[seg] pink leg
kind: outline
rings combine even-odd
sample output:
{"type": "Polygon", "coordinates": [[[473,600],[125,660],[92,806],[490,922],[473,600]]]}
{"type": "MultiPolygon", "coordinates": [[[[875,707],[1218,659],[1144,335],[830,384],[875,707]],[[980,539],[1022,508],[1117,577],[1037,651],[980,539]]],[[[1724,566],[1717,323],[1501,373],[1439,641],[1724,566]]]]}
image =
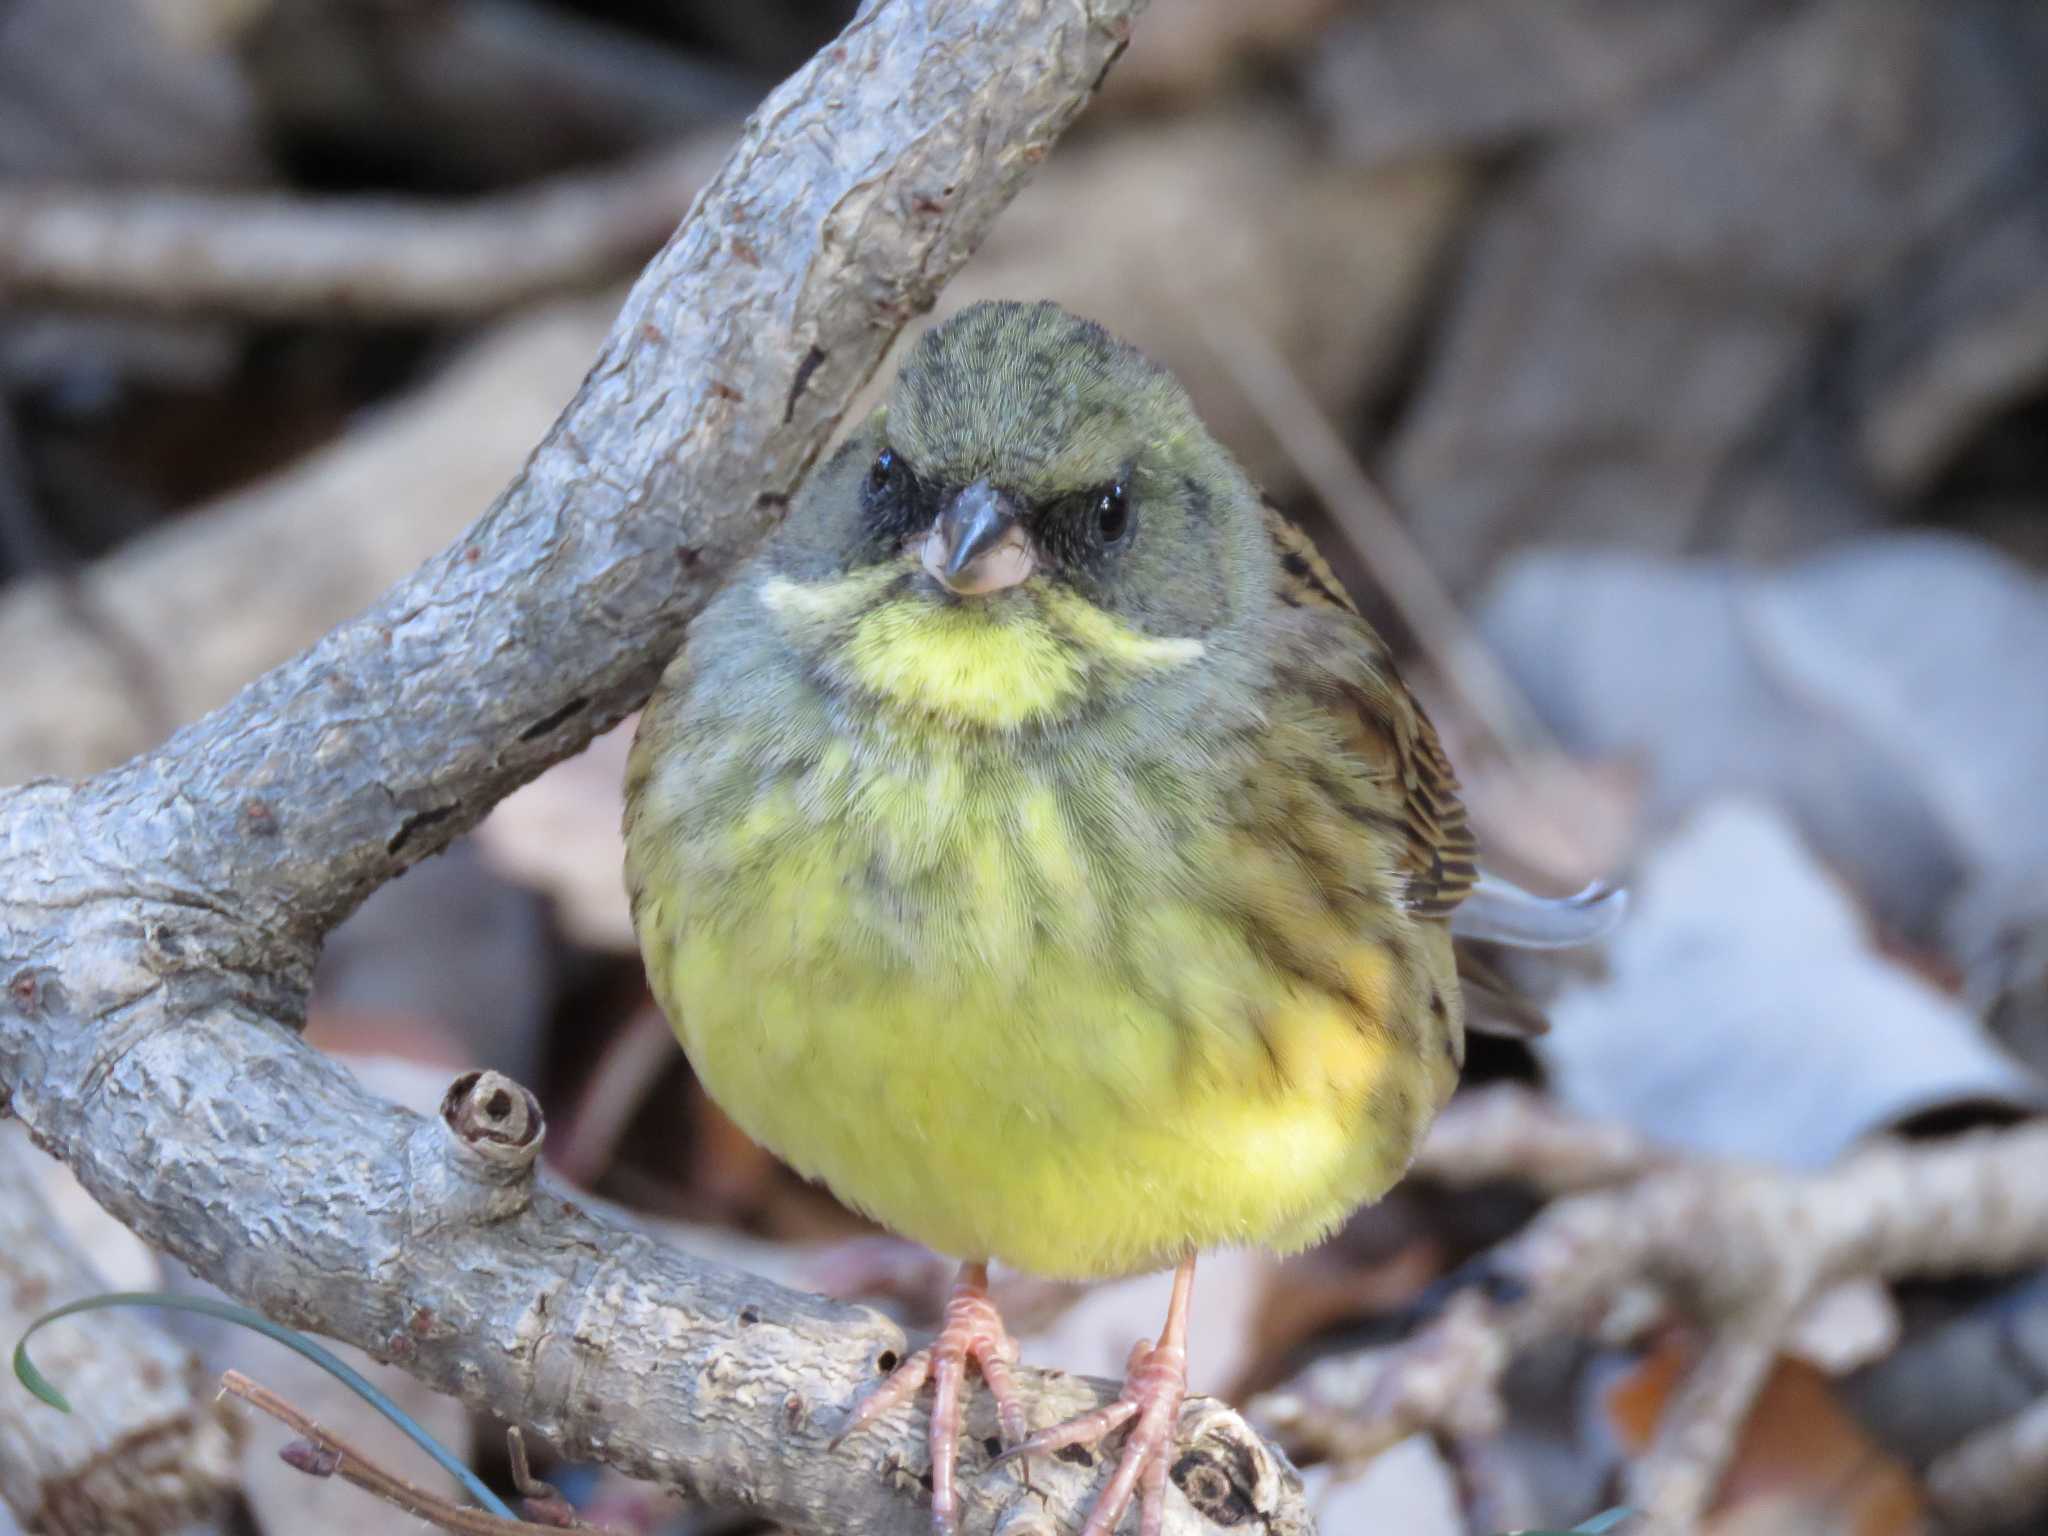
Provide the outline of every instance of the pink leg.
{"type": "Polygon", "coordinates": [[[1098,1497],[1079,1536],[1109,1536],[1136,1493],[1140,1504],[1140,1536],[1156,1536],[1163,1529],[1166,1479],[1175,1446],[1180,1410],[1186,1395],[1186,1330],[1194,1267],[1192,1254],[1177,1267],[1168,1315],[1158,1343],[1142,1342],[1133,1349],[1127,1368],[1125,1388],[1118,1402],[1034,1434],[999,1457],[998,1462],[1098,1442],[1121,1426],[1129,1424],[1119,1461],[1108,1485],[1098,1497]]]}
{"type": "Polygon", "coordinates": [[[933,1344],[909,1356],[858,1405],[834,1441],[835,1446],[890,1411],[910,1400],[929,1379],[934,1385],[934,1402],[928,1431],[933,1493],[933,1528],[949,1536],[958,1529],[958,1505],[955,1477],[963,1418],[963,1390],[969,1360],[977,1364],[996,1401],[999,1422],[1006,1440],[1022,1439],[1024,1421],[1009,1368],[1019,1353],[988,1294],[986,1264],[963,1264],[944,1310],[943,1325],[933,1344]]]}

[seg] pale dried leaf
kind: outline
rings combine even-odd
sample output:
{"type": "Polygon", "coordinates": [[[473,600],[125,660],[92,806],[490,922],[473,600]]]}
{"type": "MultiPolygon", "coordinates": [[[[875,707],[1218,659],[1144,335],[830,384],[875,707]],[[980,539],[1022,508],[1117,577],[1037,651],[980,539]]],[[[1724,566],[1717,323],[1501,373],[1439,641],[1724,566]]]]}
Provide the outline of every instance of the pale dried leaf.
{"type": "Polygon", "coordinates": [[[1817,866],[1782,816],[1752,802],[1723,802],[1706,807],[1643,867],[1631,920],[1610,940],[1606,979],[1569,985],[1550,1008],[1554,1028],[1537,1046],[1558,1097],[1590,1118],[1620,1121],[1682,1148],[1718,1155],[1810,1168],[1829,1162],[1860,1137],[1919,1111],[1980,1100],[2030,1107],[2042,1103],[2041,1085],[1988,1041],[1968,1011],[1871,947],[1865,925],[1840,887],[1817,866]]]}
{"type": "Polygon", "coordinates": [[[1615,552],[1531,554],[1516,561],[1484,606],[1482,626],[1538,709],[1575,753],[1641,760],[1648,823],[1663,826],[1709,798],[1733,792],[1757,795],[1791,811],[1808,840],[1892,926],[1927,937],[1970,874],[2039,867],[2048,856],[2048,819],[2038,815],[2038,764],[2048,760],[2048,696],[2014,657],[2048,654],[2048,585],[1970,540],[1924,533],[1867,540],[1778,572],[1752,571],[1719,562],[1670,563],[1615,552]]]}

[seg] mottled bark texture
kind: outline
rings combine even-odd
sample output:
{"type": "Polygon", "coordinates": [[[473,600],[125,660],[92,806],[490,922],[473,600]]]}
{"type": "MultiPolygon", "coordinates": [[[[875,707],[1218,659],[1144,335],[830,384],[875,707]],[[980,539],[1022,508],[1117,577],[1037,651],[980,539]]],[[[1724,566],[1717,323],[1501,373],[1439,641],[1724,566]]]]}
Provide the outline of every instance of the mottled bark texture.
{"type": "MultiPolygon", "coordinates": [[[[903,1415],[828,1452],[839,1413],[904,1343],[893,1324],[688,1258],[615,1219],[586,1212],[477,1151],[475,1117],[425,1121],[372,1098],[294,1036],[321,936],[370,890],[445,844],[502,796],[636,706],[719,575],[773,522],[901,322],[929,302],[1114,60],[1140,0],[1048,0],[1012,5],[902,0],[872,7],[763,105],[681,229],[638,282],[586,383],[510,488],[469,532],[379,603],[157,750],[84,784],[43,781],[0,793],[0,1082],[28,1127],[122,1220],[209,1279],[283,1319],[357,1344],[470,1402],[536,1426],[564,1447],[806,1531],[911,1533],[925,1524],[918,1436],[903,1415]]],[[[1307,1528],[1292,1470],[1227,1411],[1198,1403],[1189,1412],[1172,1529],[1184,1533],[1251,1521],[1267,1532],[1307,1528]]],[[[984,1453],[968,1448],[969,1528],[1048,1532],[1071,1523],[1098,1473],[1060,1460],[981,1477],[984,1453]]],[[[1030,1376],[1041,1420],[1109,1395],[1103,1384],[1030,1376]]]]}

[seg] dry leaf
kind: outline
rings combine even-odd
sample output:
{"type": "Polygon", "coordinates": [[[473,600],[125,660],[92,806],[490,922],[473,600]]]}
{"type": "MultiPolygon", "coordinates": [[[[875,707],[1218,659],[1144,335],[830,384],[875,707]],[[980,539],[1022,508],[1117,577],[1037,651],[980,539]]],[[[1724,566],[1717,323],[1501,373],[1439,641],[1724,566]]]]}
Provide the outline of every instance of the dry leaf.
{"type": "Polygon", "coordinates": [[[2042,1102],[2041,1085],[1988,1040],[1970,1012],[1873,948],[1864,920],[1841,889],[1811,858],[1781,814],[1749,801],[1708,805],[1641,868],[1628,921],[1607,943],[1607,976],[1593,981],[1569,978],[1549,1009],[1553,1030],[1535,1045],[1559,1100],[1590,1119],[1618,1121],[1668,1144],[1708,1154],[1800,1167],[1827,1164],[1861,1136],[1909,1116],[1946,1105],[2000,1101],[2021,1109],[2042,1102]]]}
{"type": "MultiPolygon", "coordinates": [[[[1837,1402],[1825,1377],[1810,1365],[1781,1359],[1760,1393],[1744,1427],[1703,1536],[1918,1536],[1926,1527],[1924,1505],[1916,1483],[1904,1467],[1881,1452],[1837,1402]]],[[[1613,1426],[1633,1455],[1646,1449],[1694,1352],[1674,1334],[1665,1340],[1610,1392],[1606,1403],[1613,1426]]]]}
{"type": "MultiPolygon", "coordinates": [[[[2034,6],[1817,2],[1756,7],[1757,21],[1643,98],[1638,109],[1593,117],[1530,154],[1502,184],[1468,243],[1421,381],[1392,448],[1391,481],[1436,569],[1457,590],[1470,589],[1501,556],[1529,543],[1595,540],[1668,553],[1709,548],[1780,556],[1885,515],[1859,477],[1827,387],[1844,328],[1891,297],[1902,268],[1921,264],[1996,197],[2039,194],[2011,169],[2014,148],[2037,135],[2045,34],[2034,6]],[[1814,425],[1813,445],[1788,420],[1814,425]]],[[[1695,5],[1612,5],[1588,33],[1606,39],[1620,18],[1729,10],[1695,5]]],[[[1541,70],[1539,51],[1507,47],[1498,73],[1524,83],[1541,70]]],[[[1460,19],[1511,9],[1520,21],[1564,6],[1439,6],[1460,19]]],[[[1654,624],[1635,643],[1655,650],[1665,632],[1654,624]]]]}

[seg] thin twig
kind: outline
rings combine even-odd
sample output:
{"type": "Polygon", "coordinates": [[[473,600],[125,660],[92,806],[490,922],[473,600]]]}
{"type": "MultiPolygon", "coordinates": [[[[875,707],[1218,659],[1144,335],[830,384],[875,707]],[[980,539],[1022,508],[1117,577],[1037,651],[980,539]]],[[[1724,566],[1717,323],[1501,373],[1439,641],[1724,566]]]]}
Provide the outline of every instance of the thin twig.
{"type": "Polygon", "coordinates": [[[236,1397],[273,1417],[326,1454],[313,1463],[289,1457],[287,1461],[312,1475],[336,1475],[382,1500],[457,1536],[527,1536],[551,1527],[501,1517],[463,1505],[434,1494],[381,1467],[375,1460],[346,1440],[324,1428],[285,1399],[237,1371],[229,1369],[221,1379],[221,1392],[236,1397]]]}
{"type": "Polygon", "coordinates": [[[1393,507],[1278,350],[1228,304],[1190,303],[1185,307],[1197,331],[1337,522],[1358,556],[1468,711],[1484,724],[1502,751],[1510,756],[1557,749],[1551,734],[1463,615],[1393,507]]]}
{"type": "Polygon", "coordinates": [[[522,1429],[517,1424],[507,1427],[507,1440],[512,1482],[530,1519],[545,1526],[562,1529],[593,1529],[575,1517],[573,1506],[550,1484],[533,1475],[522,1429]]]}

